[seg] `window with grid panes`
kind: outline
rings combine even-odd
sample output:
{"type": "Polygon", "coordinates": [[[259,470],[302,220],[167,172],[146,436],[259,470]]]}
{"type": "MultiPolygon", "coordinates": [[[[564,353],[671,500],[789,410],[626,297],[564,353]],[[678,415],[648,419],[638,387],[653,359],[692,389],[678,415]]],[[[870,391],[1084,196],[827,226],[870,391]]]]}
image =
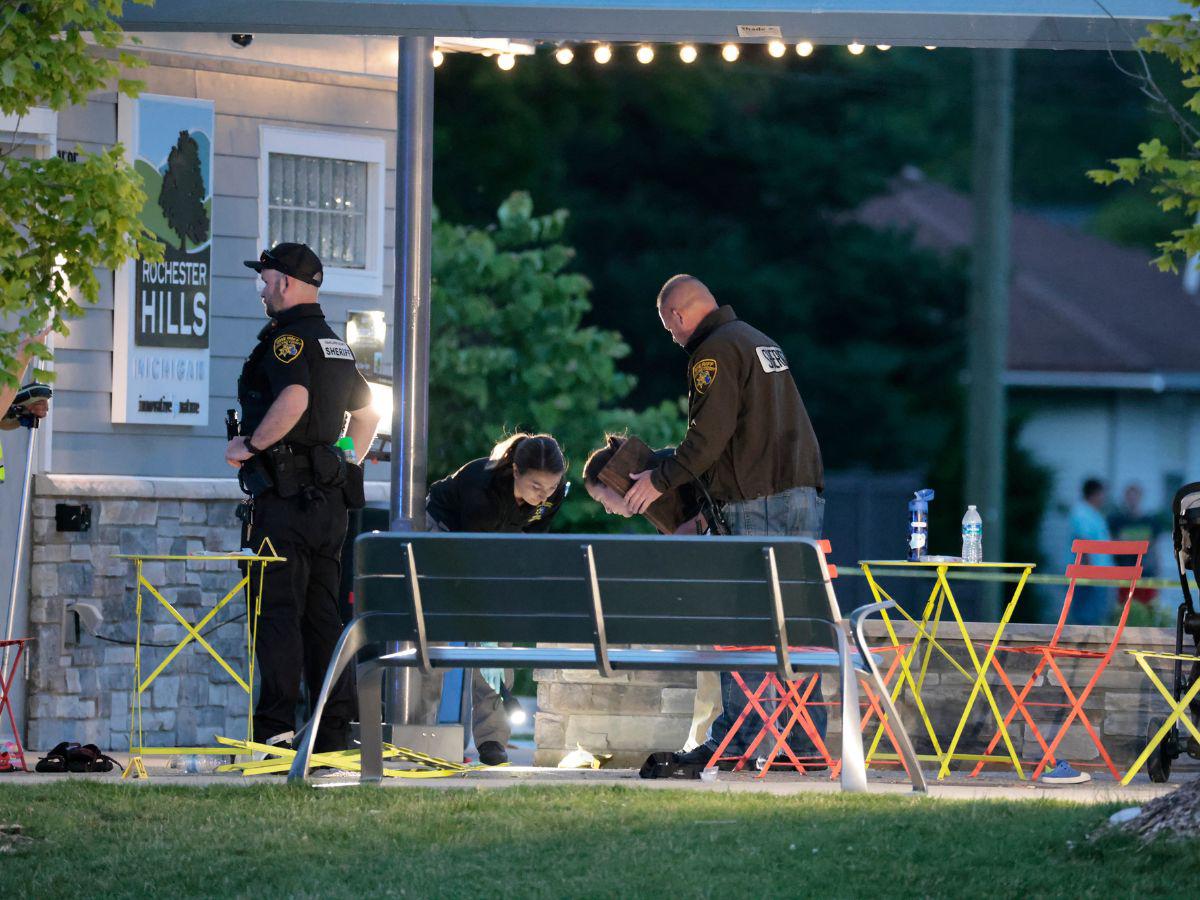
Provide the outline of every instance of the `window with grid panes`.
{"type": "Polygon", "coordinates": [[[368,162],[271,152],[269,156],[268,241],[270,246],[283,242],[305,243],[317,253],[325,265],[351,269],[362,269],[367,266],[368,214],[368,162]]]}

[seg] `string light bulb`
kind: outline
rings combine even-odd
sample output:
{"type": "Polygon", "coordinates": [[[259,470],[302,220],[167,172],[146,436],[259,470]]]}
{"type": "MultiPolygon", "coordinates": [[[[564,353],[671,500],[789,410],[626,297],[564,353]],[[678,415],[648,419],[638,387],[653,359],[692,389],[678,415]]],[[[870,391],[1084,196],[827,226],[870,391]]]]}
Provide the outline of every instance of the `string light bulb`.
{"type": "Polygon", "coordinates": [[[723,45],[721,53],[724,60],[730,63],[734,62],[740,57],[740,49],[736,44],[728,43],[723,45]]]}
{"type": "Polygon", "coordinates": [[[856,41],[847,45],[847,50],[853,55],[860,55],[865,51],[865,46],[856,41]]]}
{"type": "Polygon", "coordinates": [[[444,53],[441,51],[436,49],[432,51],[431,56],[432,65],[436,68],[441,66],[444,61],[444,53]]]}
{"type": "Polygon", "coordinates": [[[612,60],[612,48],[607,44],[600,44],[595,49],[593,55],[595,62],[603,66],[612,60]]]}
{"type": "Polygon", "coordinates": [[[768,45],[767,48],[769,55],[775,58],[780,58],[784,56],[786,52],[786,46],[781,40],[771,40],[768,45]]]}
{"type": "Polygon", "coordinates": [[[511,71],[515,66],[516,59],[514,54],[510,53],[502,53],[497,56],[497,64],[500,69],[504,71],[511,71]]]}
{"type": "Polygon", "coordinates": [[[796,44],[796,51],[799,56],[803,57],[807,57],[811,56],[814,50],[814,45],[808,41],[802,41],[796,44]]]}
{"type": "Polygon", "coordinates": [[[639,46],[636,52],[636,58],[638,62],[644,65],[653,61],[655,54],[654,50],[650,45],[644,44],[639,46]]]}
{"type": "Polygon", "coordinates": [[[679,54],[679,58],[683,63],[688,64],[695,62],[698,56],[698,52],[695,46],[691,44],[685,44],[680,47],[679,54]]]}
{"type": "Polygon", "coordinates": [[[882,52],[885,52],[891,49],[891,45],[885,44],[877,44],[876,49],[882,52]]]}
{"type": "Polygon", "coordinates": [[[558,48],[555,52],[555,60],[562,65],[568,65],[574,60],[574,53],[570,46],[564,45],[558,48]]]}

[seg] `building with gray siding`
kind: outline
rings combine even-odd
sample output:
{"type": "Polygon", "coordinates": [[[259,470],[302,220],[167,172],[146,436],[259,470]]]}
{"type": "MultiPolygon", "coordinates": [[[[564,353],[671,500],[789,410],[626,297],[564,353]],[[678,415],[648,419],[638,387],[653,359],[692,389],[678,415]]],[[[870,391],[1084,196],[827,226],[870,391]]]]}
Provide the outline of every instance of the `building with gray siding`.
{"type": "MultiPolygon", "coordinates": [[[[16,699],[29,746],[46,749],[61,740],[94,741],[106,749],[125,750],[129,745],[135,593],[132,563],[113,557],[130,553],[180,554],[237,549],[240,535],[232,512],[241,495],[224,457],[226,409],[236,407],[236,378],[265,320],[254,273],[242,266],[271,239],[320,241],[331,219],[328,174],[335,171],[338,193],[358,200],[352,214],[339,218],[347,264],[340,268],[326,259],[326,285],[320,299],[332,327],[344,335],[349,312],[374,312],[391,325],[395,197],[396,45],[393,40],[361,37],[258,36],[249,47],[237,47],[227,35],[144,34],[135,52],[149,64],[133,74],[144,82],[143,96],[210,101],[213,115],[207,423],[131,425],[114,410],[114,382],[123,362],[117,312],[135,299],[119,273],[103,272],[101,299],[54,344],[55,400],[40,433],[29,535],[13,631],[34,640],[16,699]],[[305,172],[317,193],[312,212],[286,209],[299,195],[280,197],[281,171],[274,172],[276,191],[271,195],[272,167],[286,164],[295,189],[305,172]],[[58,505],[89,506],[93,522],[86,532],[59,532],[55,515],[58,505]],[[90,634],[79,606],[91,604],[103,618],[90,634]]],[[[146,743],[166,746],[211,741],[213,734],[245,734],[246,695],[205,651],[193,644],[177,657],[144,693],[146,743]]],[[[190,621],[198,621],[238,578],[229,563],[161,562],[147,564],[146,576],[190,621]]],[[[42,139],[42,154],[103,150],[118,142],[125,100],[111,90],[56,115],[57,138],[42,139]]],[[[25,434],[5,434],[10,468],[0,540],[0,567],[12,572],[25,434]]],[[[234,599],[211,621],[206,639],[234,668],[244,671],[247,660],[244,603],[234,599]]],[[[169,612],[145,592],[143,641],[147,641],[145,675],[185,633],[169,612]]],[[[368,465],[369,498],[386,500],[387,464],[368,465]]],[[[379,374],[390,374],[390,341],[384,341],[379,374]]]]}

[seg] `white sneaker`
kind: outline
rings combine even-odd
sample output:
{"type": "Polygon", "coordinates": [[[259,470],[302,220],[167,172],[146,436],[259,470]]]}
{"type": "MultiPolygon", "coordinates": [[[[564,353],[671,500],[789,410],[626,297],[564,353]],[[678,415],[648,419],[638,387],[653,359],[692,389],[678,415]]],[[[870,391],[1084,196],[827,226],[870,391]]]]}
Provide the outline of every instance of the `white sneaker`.
{"type": "MultiPolygon", "coordinates": [[[[289,749],[293,749],[291,742],[295,736],[294,731],[288,731],[273,736],[262,742],[268,745],[289,749]]],[[[260,761],[268,758],[268,754],[264,751],[253,751],[251,760],[260,761]]]]}

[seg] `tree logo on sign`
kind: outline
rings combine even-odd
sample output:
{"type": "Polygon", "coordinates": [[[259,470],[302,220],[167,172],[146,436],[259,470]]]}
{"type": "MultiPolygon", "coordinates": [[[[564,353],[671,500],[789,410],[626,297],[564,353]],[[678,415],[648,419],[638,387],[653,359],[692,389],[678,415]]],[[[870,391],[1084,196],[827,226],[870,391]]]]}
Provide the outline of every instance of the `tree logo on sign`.
{"type": "Polygon", "coordinates": [[[180,237],[180,250],[186,252],[188,239],[194,244],[200,244],[208,240],[210,225],[209,217],[204,205],[206,191],[202,175],[199,145],[187,130],[181,130],[177,141],[168,156],[167,165],[158,199],[158,203],[169,226],[180,237]]]}

